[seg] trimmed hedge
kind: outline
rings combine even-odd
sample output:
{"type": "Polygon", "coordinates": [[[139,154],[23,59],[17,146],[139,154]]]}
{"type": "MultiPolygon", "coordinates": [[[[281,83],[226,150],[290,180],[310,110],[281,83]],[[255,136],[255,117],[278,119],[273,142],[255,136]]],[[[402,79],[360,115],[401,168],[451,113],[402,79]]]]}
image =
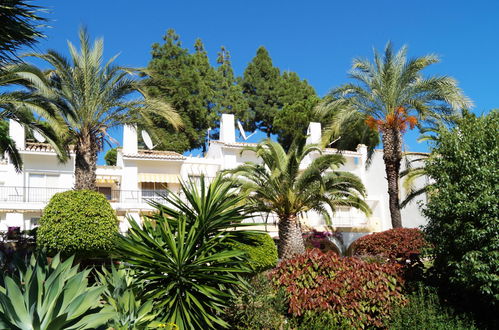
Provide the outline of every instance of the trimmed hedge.
{"type": "Polygon", "coordinates": [[[278,254],[276,244],[269,234],[265,233],[251,234],[247,236],[247,243],[237,242],[230,243],[230,245],[236,249],[246,252],[248,261],[248,265],[253,272],[258,273],[276,266],[278,259],[278,254]]]}
{"type": "Polygon", "coordinates": [[[40,248],[46,248],[50,254],[60,253],[64,255],[73,254],[91,256],[100,256],[107,255],[114,247],[118,232],[118,221],[115,213],[103,194],[88,190],[79,190],[77,191],[68,191],[55,194],[45,208],[40,221],[40,226],[37,233],[37,243],[40,248]]]}
{"type": "Polygon", "coordinates": [[[316,248],[292,259],[282,261],[278,267],[272,272],[273,282],[280,287],[284,287],[288,295],[289,311],[293,316],[303,318],[303,322],[307,321],[305,316],[307,312],[320,313],[327,313],[327,321],[333,325],[357,328],[384,327],[388,325],[394,309],[408,302],[402,292],[403,281],[399,274],[400,265],[391,263],[382,264],[365,262],[357,258],[349,257],[341,258],[331,251],[324,253],[316,248]]]}
{"type": "Polygon", "coordinates": [[[353,255],[358,256],[378,256],[394,260],[401,258],[408,259],[412,256],[421,254],[423,248],[428,247],[428,243],[425,239],[421,230],[413,228],[397,228],[364,236],[360,238],[353,243],[353,255]]]}

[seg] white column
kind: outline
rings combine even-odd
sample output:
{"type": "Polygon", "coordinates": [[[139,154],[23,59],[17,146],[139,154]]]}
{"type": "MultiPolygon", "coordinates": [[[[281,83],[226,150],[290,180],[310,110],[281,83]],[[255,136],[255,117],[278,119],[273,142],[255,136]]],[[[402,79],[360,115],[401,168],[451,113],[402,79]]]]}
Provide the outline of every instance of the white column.
{"type": "Polygon", "coordinates": [[[220,123],[220,140],[221,142],[230,143],[234,143],[235,141],[235,119],[233,114],[222,114],[221,120],[220,123]]]}
{"type": "Polygon", "coordinates": [[[123,154],[136,154],[138,151],[138,144],[137,131],[136,127],[129,125],[124,125],[123,130],[123,154]]]}
{"type": "Polygon", "coordinates": [[[321,134],[321,123],[315,122],[310,122],[307,132],[307,138],[306,143],[309,144],[320,144],[322,139],[321,134]]]}
{"type": "Polygon", "coordinates": [[[23,126],[16,121],[10,118],[9,123],[9,134],[10,138],[14,141],[18,150],[24,150],[25,148],[25,131],[24,126],[23,126]]]}

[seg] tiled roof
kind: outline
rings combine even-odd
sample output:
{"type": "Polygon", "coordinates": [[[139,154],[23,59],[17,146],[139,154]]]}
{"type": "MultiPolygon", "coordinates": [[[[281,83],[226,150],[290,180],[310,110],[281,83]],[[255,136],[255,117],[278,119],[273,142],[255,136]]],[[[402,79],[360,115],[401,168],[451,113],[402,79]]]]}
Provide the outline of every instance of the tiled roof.
{"type": "MultiPolygon", "coordinates": [[[[30,142],[26,142],[25,148],[24,151],[39,152],[54,152],[54,150],[50,143],[30,142]]],[[[74,151],[74,147],[75,146],[71,145],[69,147],[70,151],[74,151]]]]}
{"type": "Polygon", "coordinates": [[[177,159],[181,160],[186,159],[186,157],[176,152],[172,151],[149,150],[138,150],[138,152],[137,153],[129,154],[124,154],[123,156],[127,158],[152,159],[177,159]]]}
{"type": "Polygon", "coordinates": [[[229,147],[254,147],[258,145],[258,143],[239,142],[228,143],[226,142],[215,140],[213,140],[209,142],[212,143],[222,144],[229,147]]]}

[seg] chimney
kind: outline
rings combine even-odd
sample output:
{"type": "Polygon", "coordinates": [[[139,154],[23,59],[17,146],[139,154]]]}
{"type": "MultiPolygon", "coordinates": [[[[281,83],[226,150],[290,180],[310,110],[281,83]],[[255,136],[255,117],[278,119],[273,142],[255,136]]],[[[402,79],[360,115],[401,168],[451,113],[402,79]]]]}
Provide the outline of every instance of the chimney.
{"type": "Polygon", "coordinates": [[[24,126],[23,126],[16,121],[10,118],[9,123],[9,134],[10,138],[14,141],[18,150],[24,150],[25,148],[25,131],[24,126]]]}
{"type": "Polygon", "coordinates": [[[235,119],[233,114],[222,114],[222,115],[220,123],[220,141],[226,143],[234,143],[235,141],[235,119]]]}
{"type": "Polygon", "coordinates": [[[315,122],[310,122],[307,132],[307,138],[306,143],[309,144],[319,144],[323,141],[320,140],[322,139],[321,134],[321,123],[315,122]]]}
{"type": "Polygon", "coordinates": [[[137,130],[135,126],[129,125],[124,125],[123,130],[123,154],[136,154],[138,151],[138,145],[137,130]]]}

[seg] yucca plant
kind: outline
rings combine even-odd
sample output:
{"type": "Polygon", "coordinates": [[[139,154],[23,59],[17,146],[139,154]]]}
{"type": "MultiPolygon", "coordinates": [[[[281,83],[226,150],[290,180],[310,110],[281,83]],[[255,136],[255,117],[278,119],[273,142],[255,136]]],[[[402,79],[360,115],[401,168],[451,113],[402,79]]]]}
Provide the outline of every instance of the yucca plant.
{"type": "Polygon", "coordinates": [[[230,249],[225,243],[240,234],[226,229],[240,227],[246,213],[242,202],[246,196],[237,193],[231,181],[217,178],[207,186],[203,179],[199,188],[193,183],[182,184],[182,192],[185,197],[185,201],[170,194],[166,197],[167,204],[152,203],[158,211],[157,215],[145,219],[141,227],[134,219],[129,219],[131,227],[129,233],[119,240],[117,249],[124,261],[133,266],[138,280],[143,282],[143,291],[145,299],[153,299],[163,321],[168,324],[175,324],[181,329],[203,329],[229,326],[221,317],[231,298],[230,289],[244,285],[244,281],[238,275],[250,271],[244,266],[245,261],[241,258],[244,252],[230,249]]]}
{"type": "Polygon", "coordinates": [[[102,272],[97,272],[98,281],[105,289],[103,293],[103,298],[110,307],[116,313],[108,324],[113,330],[135,330],[146,329],[151,326],[158,313],[153,311],[153,300],[142,300],[137,298],[137,292],[140,291],[140,286],[133,276],[133,270],[122,267],[117,268],[112,265],[110,271],[103,267],[102,272]]]}
{"type": "Polygon", "coordinates": [[[88,286],[88,277],[90,270],[78,271],[78,265],[73,266],[73,256],[62,262],[58,254],[49,264],[44,254],[40,254],[36,257],[32,256],[26,267],[19,267],[19,271],[17,276],[0,275],[2,286],[0,286],[0,329],[35,329],[39,330],[78,329],[96,328],[105,325],[108,319],[114,315],[111,310],[102,309],[99,299],[105,288],[98,286],[88,286]]]}

